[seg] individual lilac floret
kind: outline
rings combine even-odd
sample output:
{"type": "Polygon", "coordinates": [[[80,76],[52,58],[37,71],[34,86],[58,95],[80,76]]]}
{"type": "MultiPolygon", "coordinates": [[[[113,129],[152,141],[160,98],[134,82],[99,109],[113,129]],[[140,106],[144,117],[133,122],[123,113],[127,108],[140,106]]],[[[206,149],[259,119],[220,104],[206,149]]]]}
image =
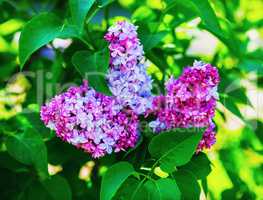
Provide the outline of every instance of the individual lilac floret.
{"type": "Polygon", "coordinates": [[[130,110],[122,110],[116,99],[102,94],[89,87],[87,81],[86,81],[79,87],[71,87],[68,91],[57,96],[51,100],[52,101],[41,108],[41,119],[44,121],[45,125],[55,131],[58,137],[62,138],[63,140],[83,149],[95,158],[101,157],[109,153],[125,150],[130,147],[134,147],[138,138],[138,119],[136,114],[130,110]]]}
{"type": "Polygon", "coordinates": [[[116,24],[109,28],[108,32],[104,38],[109,42],[110,58],[110,68],[108,72],[107,78],[109,87],[113,95],[120,101],[123,106],[128,106],[133,109],[135,113],[139,114],[143,114],[146,110],[151,108],[152,104],[152,96],[151,92],[152,86],[152,81],[150,77],[146,72],[147,66],[145,61],[143,48],[138,38],[136,30],[137,30],[137,27],[130,23],[126,21],[121,21],[116,23],[116,24]]]}
{"type": "Polygon", "coordinates": [[[203,140],[212,140],[210,141],[201,141],[204,145],[200,145],[199,149],[205,147],[209,148],[214,142],[215,141],[212,129],[210,125],[214,116],[216,106],[216,102],[218,98],[217,87],[219,80],[218,70],[209,64],[205,64],[201,62],[195,62],[193,67],[187,67],[183,70],[183,74],[178,79],[170,78],[166,84],[166,95],[155,97],[153,101],[153,106],[152,113],[158,118],[154,121],[150,122],[150,127],[152,127],[155,132],[159,132],[163,130],[167,130],[178,127],[182,128],[195,127],[209,127],[204,135],[203,140]]]}

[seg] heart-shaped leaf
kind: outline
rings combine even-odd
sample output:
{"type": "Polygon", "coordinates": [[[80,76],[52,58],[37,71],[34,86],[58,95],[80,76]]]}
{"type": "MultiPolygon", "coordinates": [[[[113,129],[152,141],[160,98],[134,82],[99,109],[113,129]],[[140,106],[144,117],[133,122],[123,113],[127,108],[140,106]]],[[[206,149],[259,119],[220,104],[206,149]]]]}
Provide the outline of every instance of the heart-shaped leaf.
{"type": "Polygon", "coordinates": [[[19,42],[19,52],[20,68],[22,69],[26,61],[27,61],[31,54],[44,45],[47,44],[61,34],[63,28],[62,23],[62,21],[54,15],[50,13],[43,13],[31,19],[25,26],[21,33],[20,39],[19,42]]]}
{"type": "MultiPolygon", "coordinates": [[[[194,177],[196,176],[189,171],[183,170],[179,170],[173,173],[174,180],[175,179],[180,190],[182,195],[182,199],[200,200],[200,194],[201,190],[196,178],[194,177]]],[[[203,168],[203,164],[198,167],[202,166],[203,168]]]]}
{"type": "Polygon", "coordinates": [[[69,185],[67,181],[64,177],[57,175],[55,175],[48,179],[43,182],[42,183],[42,184],[45,189],[54,200],[60,199],[63,200],[71,200],[72,198],[71,190],[69,185]]]}
{"type": "Polygon", "coordinates": [[[177,200],[181,199],[181,193],[179,189],[175,180],[167,178],[163,179],[160,179],[156,181],[154,180],[148,180],[144,185],[144,186],[146,189],[148,197],[147,199],[156,200],[177,200]]]}
{"type": "Polygon", "coordinates": [[[22,163],[28,165],[33,165],[38,173],[41,179],[44,179],[48,177],[48,172],[47,168],[48,164],[47,159],[47,150],[45,145],[40,135],[34,129],[30,128],[27,128],[23,133],[19,134],[12,135],[7,138],[6,144],[8,153],[17,160],[22,163]]]}
{"type": "Polygon", "coordinates": [[[76,27],[77,31],[81,34],[83,30],[85,19],[88,12],[92,6],[95,2],[95,0],[71,0],[69,1],[71,14],[72,18],[72,22],[76,27]]]}
{"type": "Polygon", "coordinates": [[[208,158],[205,153],[204,155],[202,152],[197,155],[193,156],[191,160],[185,165],[179,168],[181,169],[189,171],[193,174],[195,175],[196,179],[203,179],[207,177],[211,171],[211,164],[208,158]],[[201,166],[203,167],[200,167],[201,166]]]}
{"type": "Polygon", "coordinates": [[[159,163],[162,170],[168,173],[174,171],[176,166],[180,166],[185,164],[190,160],[196,149],[198,144],[202,137],[204,129],[197,129],[191,128],[193,129],[175,129],[171,131],[167,132],[161,133],[157,136],[153,138],[148,147],[150,154],[155,158],[157,158],[159,163]]]}
{"type": "Polygon", "coordinates": [[[111,200],[114,196],[117,191],[126,179],[135,172],[133,166],[127,162],[119,162],[110,167],[106,173],[103,177],[101,186],[100,197],[101,200],[111,200]]]}

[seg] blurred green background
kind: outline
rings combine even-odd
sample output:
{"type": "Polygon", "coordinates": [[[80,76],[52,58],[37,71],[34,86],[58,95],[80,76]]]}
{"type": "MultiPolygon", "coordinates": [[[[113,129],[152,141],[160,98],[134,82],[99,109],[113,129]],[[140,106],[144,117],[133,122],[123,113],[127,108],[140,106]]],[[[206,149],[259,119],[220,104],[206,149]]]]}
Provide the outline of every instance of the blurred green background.
{"type": "MultiPolygon", "coordinates": [[[[212,171],[207,180],[209,199],[263,199],[263,74],[263,0],[213,0],[209,2],[216,15],[207,8],[204,0],[194,4],[181,1],[165,0],[120,0],[112,2],[97,12],[85,27],[85,36],[87,41],[98,50],[103,40],[103,35],[110,24],[117,20],[126,18],[139,25],[139,36],[146,49],[146,56],[150,62],[149,73],[153,76],[157,92],[169,75],[179,76],[183,67],[191,64],[196,59],[211,63],[219,68],[222,80],[219,88],[220,100],[216,114],[215,121],[217,125],[217,144],[207,152],[212,162],[212,171]]],[[[64,19],[68,14],[68,3],[64,0],[0,0],[0,131],[21,129],[21,124],[29,123],[20,115],[30,110],[38,111],[40,106],[47,99],[67,88],[67,83],[80,83],[81,77],[72,64],[71,57],[76,50],[86,49],[86,45],[77,40],[56,40],[36,52],[27,63],[21,73],[19,69],[18,52],[18,41],[21,30],[27,21],[37,14],[44,12],[52,12],[64,19]]],[[[4,140],[0,132],[0,140],[1,152],[5,151],[4,140]]],[[[0,158],[0,168],[5,168],[4,161],[0,158]]],[[[90,162],[87,166],[93,166],[90,162]]]]}

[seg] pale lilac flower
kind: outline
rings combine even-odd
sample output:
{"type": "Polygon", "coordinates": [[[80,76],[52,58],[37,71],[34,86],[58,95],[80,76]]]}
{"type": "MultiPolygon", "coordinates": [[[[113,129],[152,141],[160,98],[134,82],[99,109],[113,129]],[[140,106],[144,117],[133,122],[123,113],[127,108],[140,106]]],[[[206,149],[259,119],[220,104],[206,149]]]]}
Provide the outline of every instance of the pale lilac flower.
{"type": "Polygon", "coordinates": [[[137,30],[137,27],[130,23],[126,21],[121,21],[110,27],[107,33],[104,38],[109,42],[110,58],[110,68],[107,77],[109,87],[113,95],[120,101],[123,106],[128,106],[133,109],[135,113],[139,114],[143,114],[146,110],[151,108],[152,103],[151,102],[153,97],[151,93],[152,85],[152,81],[150,76],[146,74],[147,65],[145,61],[143,48],[138,38],[136,30],[137,30]]]}
{"type": "Polygon", "coordinates": [[[71,87],[68,91],[57,96],[41,108],[41,119],[44,121],[45,125],[55,131],[58,137],[78,147],[83,149],[89,153],[95,158],[114,152],[122,151],[135,146],[138,138],[138,117],[133,111],[128,109],[124,110],[119,106],[119,102],[113,97],[106,96],[97,92],[88,86],[87,81],[84,81],[84,84],[79,87],[71,87]]]}

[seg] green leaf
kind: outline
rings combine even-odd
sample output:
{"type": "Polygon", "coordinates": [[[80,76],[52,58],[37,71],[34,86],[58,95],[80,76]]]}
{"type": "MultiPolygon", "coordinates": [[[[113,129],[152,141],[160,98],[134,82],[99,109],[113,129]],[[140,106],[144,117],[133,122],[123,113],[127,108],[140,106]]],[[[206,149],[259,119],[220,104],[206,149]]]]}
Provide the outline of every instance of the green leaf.
{"type": "Polygon", "coordinates": [[[258,58],[244,58],[244,60],[243,58],[238,66],[240,68],[246,71],[246,72],[250,72],[253,71],[259,75],[262,75],[263,73],[263,63],[262,59],[258,58]]]}
{"type": "Polygon", "coordinates": [[[25,26],[21,33],[20,39],[19,42],[19,52],[20,68],[22,69],[26,61],[27,61],[31,54],[44,45],[48,43],[54,39],[59,36],[63,28],[62,23],[56,16],[50,13],[44,13],[39,15],[32,18],[25,26]]]}
{"type": "Polygon", "coordinates": [[[21,196],[25,198],[22,198],[24,200],[34,200],[38,199],[39,200],[43,200],[52,199],[52,198],[42,185],[40,182],[36,181],[34,181],[27,189],[27,190],[24,195],[23,192],[18,199],[22,199],[21,198],[21,196]]]}
{"type": "Polygon", "coordinates": [[[12,157],[6,152],[0,152],[0,164],[1,168],[9,169],[9,170],[17,173],[20,172],[28,172],[29,170],[26,166],[16,160],[12,157]]]}
{"type": "MultiPolygon", "coordinates": [[[[183,170],[179,170],[173,173],[174,180],[175,179],[180,190],[182,195],[182,199],[193,200],[199,200],[200,198],[200,194],[201,190],[196,178],[194,177],[196,176],[189,171],[183,170]]],[[[202,168],[203,166],[201,165],[198,167],[202,168]]]]}
{"type": "Polygon", "coordinates": [[[154,63],[164,74],[166,69],[169,69],[169,65],[167,63],[166,58],[164,54],[163,50],[159,49],[155,48],[157,49],[153,49],[147,52],[146,56],[148,60],[149,59],[152,63],[154,63]]]}
{"type": "Polygon", "coordinates": [[[231,112],[242,120],[244,120],[244,118],[241,113],[239,109],[235,103],[234,99],[228,96],[220,95],[220,102],[231,112]]]}
{"type": "Polygon", "coordinates": [[[163,31],[161,32],[155,33],[153,34],[141,35],[141,41],[143,45],[144,49],[147,52],[148,51],[159,44],[167,34],[167,32],[163,31]]]}
{"type": "Polygon", "coordinates": [[[205,153],[204,155],[202,152],[197,155],[194,155],[190,161],[185,165],[181,167],[180,168],[180,169],[189,171],[193,174],[195,175],[196,179],[203,179],[207,177],[211,171],[211,164],[208,158],[205,153]],[[200,167],[201,166],[203,167],[200,167]]]}
{"type": "Polygon", "coordinates": [[[164,12],[168,12],[173,15],[175,12],[178,13],[175,20],[172,24],[173,27],[178,25],[183,22],[190,20],[194,18],[194,16],[199,16],[202,21],[201,27],[205,29],[210,32],[223,42],[231,51],[231,53],[235,55],[240,57],[242,53],[240,47],[240,41],[235,35],[231,25],[227,20],[225,23],[227,28],[222,29],[219,23],[219,21],[215,13],[208,0],[186,0],[182,1],[178,0],[166,0],[167,4],[167,7],[164,12]]]}
{"type": "Polygon", "coordinates": [[[67,181],[64,177],[57,175],[56,175],[42,182],[42,184],[43,186],[50,195],[53,198],[51,199],[58,200],[56,199],[63,200],[71,200],[72,198],[71,190],[69,185],[67,181]]]}
{"type": "Polygon", "coordinates": [[[175,129],[168,132],[161,133],[157,136],[154,137],[150,143],[148,148],[150,153],[152,157],[156,158],[159,163],[162,170],[169,173],[174,171],[176,166],[180,166],[185,164],[189,162],[196,149],[198,144],[202,137],[204,129],[175,129]]]}
{"type": "Polygon", "coordinates": [[[228,73],[231,74],[230,71],[225,71],[219,70],[221,79],[220,82],[218,89],[219,93],[226,95],[233,99],[236,102],[242,103],[243,104],[252,106],[252,105],[249,99],[246,94],[246,90],[242,85],[240,78],[237,75],[233,77],[230,77],[224,74],[228,73]]]}
{"type": "Polygon", "coordinates": [[[115,1],[116,0],[98,0],[99,7],[104,7],[115,1]]]}
{"type": "Polygon", "coordinates": [[[220,35],[222,34],[222,30],[219,24],[217,17],[208,0],[191,0],[191,1],[194,5],[198,13],[198,14],[201,18],[205,25],[220,35]]]}
{"type": "Polygon", "coordinates": [[[216,15],[214,11],[208,1],[209,0],[186,0],[182,1],[178,0],[167,0],[168,3],[166,11],[170,10],[173,6],[179,5],[184,7],[188,10],[190,10],[202,19],[202,21],[206,27],[207,26],[210,29],[217,33],[218,35],[222,35],[222,30],[220,26],[216,15]]]}
{"type": "Polygon", "coordinates": [[[95,89],[100,92],[102,92],[106,94],[111,94],[107,85],[106,78],[105,76],[107,72],[109,64],[109,52],[106,48],[101,51],[95,52],[96,53],[92,54],[91,55],[89,51],[80,51],[75,53],[72,58],[72,62],[75,67],[79,73],[84,77],[82,78],[88,78],[89,84],[95,89]]]}
{"type": "Polygon", "coordinates": [[[143,183],[144,182],[140,181],[134,177],[129,177],[121,186],[117,193],[116,194],[113,199],[116,200],[143,200],[147,199],[146,195],[147,195],[145,188],[143,187],[143,183]]]}
{"type": "Polygon", "coordinates": [[[92,6],[95,2],[95,0],[70,0],[69,5],[70,3],[70,9],[72,18],[72,22],[76,27],[79,33],[81,34],[83,30],[85,19],[88,12],[92,6]]]}
{"type": "MultiPolygon", "coordinates": [[[[40,113],[38,112],[31,111],[21,114],[21,116],[25,117],[27,121],[28,122],[30,127],[34,128],[38,133],[40,133],[43,138],[50,138],[51,136],[50,131],[44,124],[40,119],[40,113]]],[[[23,126],[25,126],[24,124],[23,126]]]]}
{"type": "Polygon", "coordinates": [[[10,155],[20,162],[27,165],[33,165],[38,173],[38,174],[42,180],[48,177],[47,162],[47,150],[45,145],[41,137],[34,129],[30,128],[27,128],[23,133],[9,136],[7,139],[6,144],[7,150],[10,155]]]}
{"type": "Polygon", "coordinates": [[[67,181],[64,177],[57,175],[49,177],[50,178],[46,180],[41,182],[37,181],[31,181],[30,186],[27,182],[27,186],[25,186],[25,190],[21,193],[17,199],[36,200],[36,199],[41,200],[70,200],[72,199],[72,195],[70,187],[67,181]],[[26,197],[27,198],[22,198],[22,197],[26,197]]]}
{"type": "Polygon", "coordinates": [[[100,199],[103,200],[111,200],[117,191],[126,179],[135,172],[133,166],[127,162],[118,162],[109,168],[105,175],[103,176],[102,181],[100,195],[100,199]]]}
{"type": "Polygon", "coordinates": [[[138,30],[138,34],[141,42],[143,46],[144,51],[147,52],[160,43],[167,34],[167,32],[166,31],[156,32],[158,33],[153,33],[151,32],[146,24],[138,22],[139,23],[137,23],[139,27],[138,30]]]}
{"type": "Polygon", "coordinates": [[[155,200],[177,200],[181,199],[181,193],[177,185],[176,181],[168,178],[164,178],[166,179],[160,179],[156,181],[154,180],[148,180],[144,185],[145,189],[146,187],[148,198],[146,199],[155,200]]]}

